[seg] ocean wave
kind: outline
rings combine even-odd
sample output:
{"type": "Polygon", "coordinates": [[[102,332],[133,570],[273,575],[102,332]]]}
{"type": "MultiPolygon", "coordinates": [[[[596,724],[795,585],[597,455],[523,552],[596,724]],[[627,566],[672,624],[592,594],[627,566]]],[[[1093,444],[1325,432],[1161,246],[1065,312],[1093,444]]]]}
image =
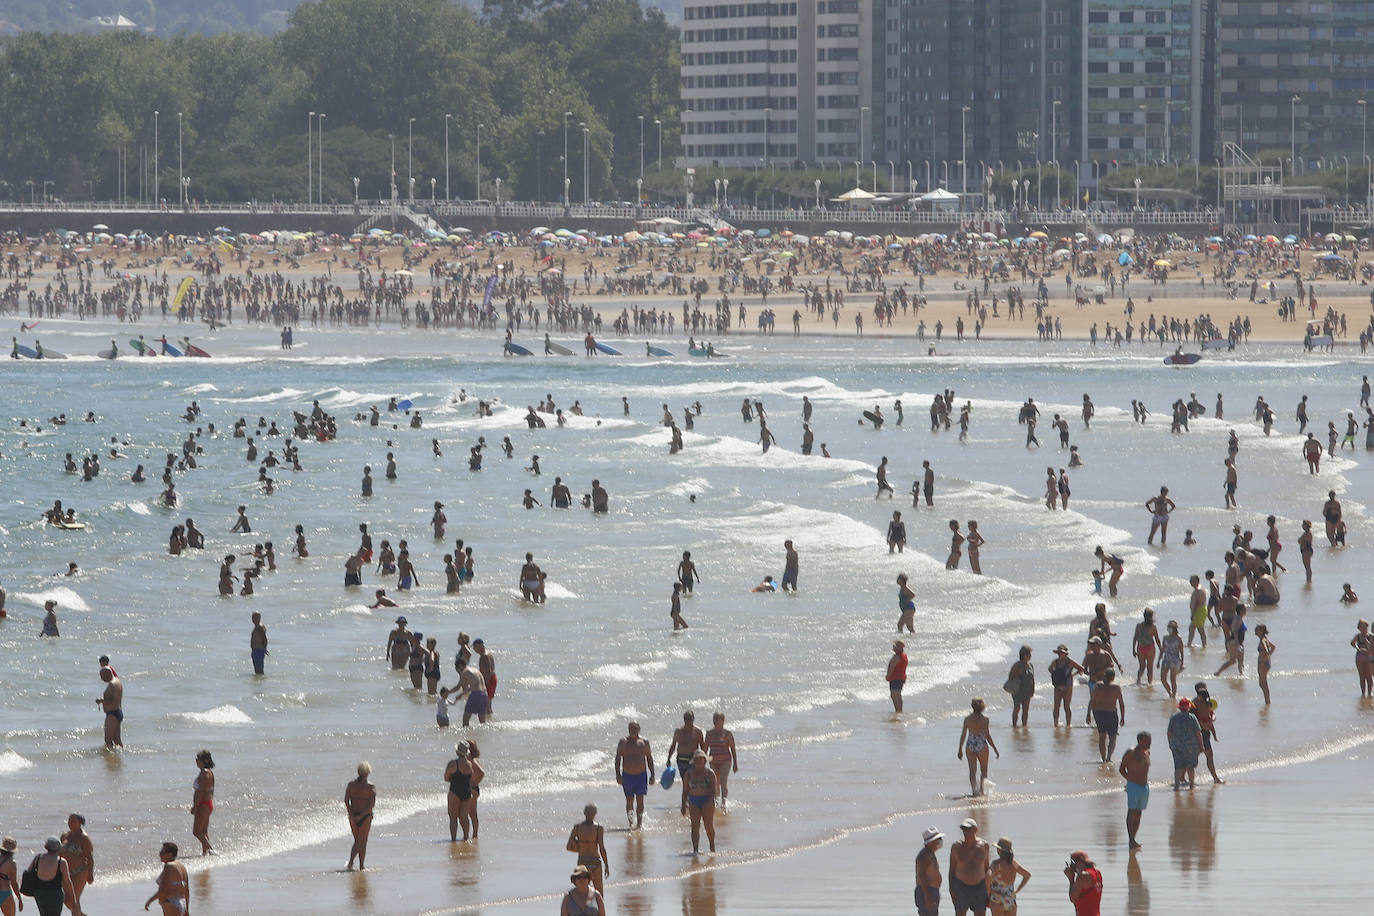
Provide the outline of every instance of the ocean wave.
{"type": "Polygon", "coordinates": [[[35,592],[17,592],[11,595],[14,600],[42,608],[48,600],[56,601],[60,610],[90,611],[91,607],[72,589],[64,586],[59,586],[35,592]]]}
{"type": "Polygon", "coordinates": [[[191,712],[175,713],[176,716],[199,724],[210,725],[241,725],[253,723],[253,719],[237,707],[231,704],[226,704],[201,712],[191,712]]]}
{"type": "Polygon", "coordinates": [[[8,775],[32,768],[35,764],[12,750],[6,750],[0,753],[0,775],[8,775]]]}

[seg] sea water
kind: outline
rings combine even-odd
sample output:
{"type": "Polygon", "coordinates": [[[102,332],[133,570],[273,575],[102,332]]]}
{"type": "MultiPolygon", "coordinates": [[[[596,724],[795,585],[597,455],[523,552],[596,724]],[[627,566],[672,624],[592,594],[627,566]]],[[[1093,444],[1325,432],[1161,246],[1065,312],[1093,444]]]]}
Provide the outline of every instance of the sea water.
{"type": "MultiPolygon", "coordinates": [[[[1300,572],[1283,575],[1281,609],[1252,613],[1283,647],[1277,673],[1307,694],[1356,690],[1345,647],[1356,615],[1334,604],[1340,583],[1367,576],[1366,451],[1345,451],[1308,476],[1290,415],[1304,393],[1318,434],[1357,406],[1361,366],[1351,355],[1304,355],[1296,345],[1252,345],[1181,371],[1164,367],[1160,348],[1002,342],[946,346],[934,357],[910,339],[746,337],[721,341],[728,360],[686,359],[683,341],[662,341],[678,358],[503,358],[493,340],[460,336],[303,329],[293,351],[278,350],[272,332],[235,331],[202,343],[216,359],[94,359],[103,331],[51,321],[43,342],[75,357],[61,364],[4,360],[0,534],[10,615],[0,626],[0,826],[30,850],[80,810],[96,840],[102,876],[87,898],[152,878],[153,850],[166,837],[191,850],[189,806],[196,751],[209,748],[216,760],[215,862],[249,888],[267,858],[342,864],[349,842],[338,799],[359,760],[370,760],[381,792],[370,862],[383,863],[395,831],[446,840],[442,770],[462,729],[436,730],[433,703],[383,657],[394,616],[439,642],[447,684],[459,631],[484,639],[499,661],[494,720],[472,730],[484,753],[483,840],[521,860],[408,853],[409,867],[451,873],[453,886],[426,907],[558,893],[570,860],[561,843],[586,800],[600,803],[602,823],[624,824],[611,760],[628,719],[641,721],[661,769],[672,729],[690,707],[703,729],[719,709],[735,732],[742,762],[721,827],[721,862],[780,856],[907,810],[957,805],[969,783],[953,751],[970,696],[987,696],[1005,752],[993,765],[994,797],[1023,800],[1119,787],[1083,728],[1072,747],[1009,737],[1001,684],[1020,644],[1032,645],[1042,684],[1031,724],[1048,729],[1046,664],[1060,640],[1080,654],[1094,601],[1090,574],[1098,544],[1126,559],[1120,599],[1109,602],[1128,681],[1130,629],[1146,604],[1186,625],[1187,575],[1221,568],[1233,521],[1264,537],[1264,515],[1278,515],[1288,567],[1299,570],[1298,521],[1316,522],[1318,587],[1302,590],[1300,572]],[[283,441],[261,437],[259,416],[283,428],[315,402],[340,420],[337,442],[299,442],[303,470],[273,469],[277,492],[264,496],[231,424],[244,417],[263,457],[283,441]],[[362,589],[342,587],[344,558],[357,547],[360,522],[380,541],[407,539],[421,584],[409,593],[369,568],[362,589]],[[897,617],[895,576],[909,574],[917,608],[904,717],[893,717],[883,675],[897,617]],[[272,539],[279,569],[261,577],[252,598],[216,596],[217,560],[272,539]],[[108,653],[125,684],[124,751],[102,750],[97,656],[108,653]],[[1044,508],[1044,470],[1069,463],[1048,420],[1062,412],[1087,466],[1073,471],[1069,511],[1044,508]],[[163,456],[207,424],[199,469],[179,475],[177,510],[156,505],[163,456]],[[944,570],[951,519],[980,521],[983,576],[944,570]],[[930,399],[945,388],[973,406],[970,436],[928,429],[930,399]],[[682,550],[690,550],[703,580],[682,608],[691,629],[672,633],[668,600],[682,550]],[[610,494],[609,514],[548,508],[556,474],[580,497],[597,477],[610,494]],[[1166,549],[1144,547],[1148,500],[1165,484],[1178,504],[1166,549]],[[476,580],[447,597],[441,562],[458,537],[474,549],[476,580]],[[1327,550],[1318,511],[1330,488],[1344,501],[1351,549],[1327,550]],[[766,573],[780,578],[787,538],[801,554],[798,595],[750,593],[766,573]],[[62,473],[63,454],[107,453],[113,436],[122,454],[89,483],[62,473]],[[527,550],[549,574],[547,604],[519,601],[517,573],[527,550]],[[254,677],[247,653],[251,611],[262,612],[272,642],[266,677],[254,677]],[[1240,511],[1221,508],[1227,431],[1239,435],[1240,511]],[[678,419],[696,401],[703,407],[681,453],[670,456],[662,404],[678,419]],[[1194,392],[1210,411],[1183,434],[1169,433],[1169,404],[1194,392]],[[168,532],[189,516],[206,534],[206,550],[167,555],[168,532]],[[739,405],[759,399],[779,443],[764,455],[739,405]],[[908,489],[927,459],[935,470],[935,508],[912,508],[908,489]],[[1041,408],[1040,449],[1027,449],[1015,415],[1028,396],[1041,408]],[[85,532],[56,531],[38,517],[56,498],[79,513],[85,532]],[[523,414],[551,394],[568,424],[529,431],[523,414]],[[816,455],[800,455],[802,396],[813,401],[816,455]],[[906,553],[889,553],[884,531],[894,509],[907,521],[906,553]],[[1257,394],[1273,403],[1280,424],[1267,438],[1251,416],[1257,394]],[[38,639],[44,600],[57,600],[61,639],[38,639]],[[897,496],[875,500],[874,465],[885,455],[897,496]],[[424,428],[385,410],[389,397],[412,399],[424,428]],[[435,499],[446,504],[447,539],[435,541],[428,524],[435,499]],[[378,586],[401,602],[399,611],[366,608],[378,586]],[[229,534],[238,504],[246,505],[253,533],[229,534]],[[485,436],[483,470],[467,470],[467,450],[485,436]],[[311,556],[291,556],[294,525],[303,525],[311,556]],[[856,421],[877,404],[889,420],[880,431],[856,421]],[[1098,408],[1090,430],[1078,418],[1085,392],[1098,408]],[[365,463],[377,479],[372,499],[358,495],[365,463]],[[384,411],[378,428],[353,419],[374,404],[384,411]],[[1134,424],[1130,400],[1143,400],[1154,416],[1134,424]],[[382,479],[388,450],[399,462],[398,480],[382,479]],[[1218,391],[1226,395],[1225,421],[1209,416],[1218,391]],[[194,424],[180,418],[193,398],[205,411],[194,424]],[[139,487],[127,479],[138,462],[152,479],[139,487]],[[545,505],[522,509],[525,487],[545,505]]],[[[654,788],[645,836],[611,852],[641,882],[678,875],[686,837],[672,793],[654,788]]],[[[1280,764],[1356,727],[1359,716],[1344,710],[1296,717],[1286,733],[1228,745],[1228,766],[1280,764]]],[[[1168,705],[1159,687],[1145,700],[1128,691],[1133,722],[1162,736],[1168,705]]],[[[1222,659],[1216,645],[1180,678],[1206,676],[1222,659]]],[[[367,909],[406,912],[419,906],[370,899],[367,909]]],[[[643,341],[611,341],[631,355],[643,341]]]]}

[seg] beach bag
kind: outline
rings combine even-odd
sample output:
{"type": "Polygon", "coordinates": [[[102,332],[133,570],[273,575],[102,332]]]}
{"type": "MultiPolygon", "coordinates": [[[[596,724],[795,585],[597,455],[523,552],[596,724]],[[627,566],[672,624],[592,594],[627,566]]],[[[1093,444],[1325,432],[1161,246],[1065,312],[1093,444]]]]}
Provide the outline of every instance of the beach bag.
{"type": "Polygon", "coordinates": [[[1009,678],[1003,685],[1003,690],[1009,694],[1014,694],[1018,685],[1018,680],[1015,678],[1009,678]]]}
{"type": "Polygon", "coordinates": [[[20,884],[20,893],[25,896],[33,897],[40,886],[37,870],[38,857],[36,855],[30,866],[22,874],[20,884]]]}
{"type": "Polygon", "coordinates": [[[676,776],[676,769],[669,765],[666,766],[660,779],[660,784],[662,788],[667,789],[671,788],[676,776]]]}

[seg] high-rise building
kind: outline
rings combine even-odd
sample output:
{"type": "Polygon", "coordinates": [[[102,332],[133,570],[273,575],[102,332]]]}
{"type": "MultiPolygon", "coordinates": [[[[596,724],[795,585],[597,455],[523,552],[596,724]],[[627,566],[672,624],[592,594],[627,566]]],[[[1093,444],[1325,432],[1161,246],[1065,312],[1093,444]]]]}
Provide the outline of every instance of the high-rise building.
{"type": "Polygon", "coordinates": [[[1056,158],[1050,132],[1058,130],[1058,157],[1068,157],[1079,119],[1079,0],[885,0],[880,20],[886,56],[876,102],[882,126],[880,158],[901,162],[914,161],[913,176],[920,187],[944,184],[954,190],[964,189],[964,159],[968,159],[969,193],[976,193],[980,188],[979,168],[1013,167],[1056,158]]]}
{"type": "Polygon", "coordinates": [[[1212,0],[1083,0],[1081,26],[1084,44],[1081,78],[1082,118],[1078,156],[1081,160],[1154,161],[1211,158],[1214,143],[1211,123],[1215,57],[1211,52],[1216,24],[1212,0]]]}
{"type": "Polygon", "coordinates": [[[801,0],[797,2],[720,3],[686,0],[683,7],[681,84],[683,164],[742,167],[779,161],[856,161],[873,136],[872,108],[874,47],[873,12],[875,0],[801,0]]]}
{"type": "Polygon", "coordinates": [[[1353,160],[1369,152],[1365,100],[1374,104],[1374,3],[1369,0],[1220,0],[1220,139],[1238,144],[1252,156],[1280,151],[1285,159],[1296,153],[1299,163],[1285,166],[1288,172],[1343,153],[1353,160]]]}

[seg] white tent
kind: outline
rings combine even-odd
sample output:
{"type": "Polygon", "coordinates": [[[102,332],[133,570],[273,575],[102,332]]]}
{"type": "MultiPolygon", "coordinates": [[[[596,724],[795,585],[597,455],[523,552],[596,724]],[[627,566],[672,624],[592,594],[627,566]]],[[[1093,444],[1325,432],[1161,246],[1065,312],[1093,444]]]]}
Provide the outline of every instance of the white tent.
{"type": "Polygon", "coordinates": [[[959,196],[942,188],[938,188],[921,196],[917,199],[924,202],[946,203],[958,201],[959,196]]]}
{"type": "Polygon", "coordinates": [[[842,202],[846,203],[859,202],[871,202],[877,196],[858,187],[856,187],[835,198],[831,198],[832,202],[842,202]]]}

